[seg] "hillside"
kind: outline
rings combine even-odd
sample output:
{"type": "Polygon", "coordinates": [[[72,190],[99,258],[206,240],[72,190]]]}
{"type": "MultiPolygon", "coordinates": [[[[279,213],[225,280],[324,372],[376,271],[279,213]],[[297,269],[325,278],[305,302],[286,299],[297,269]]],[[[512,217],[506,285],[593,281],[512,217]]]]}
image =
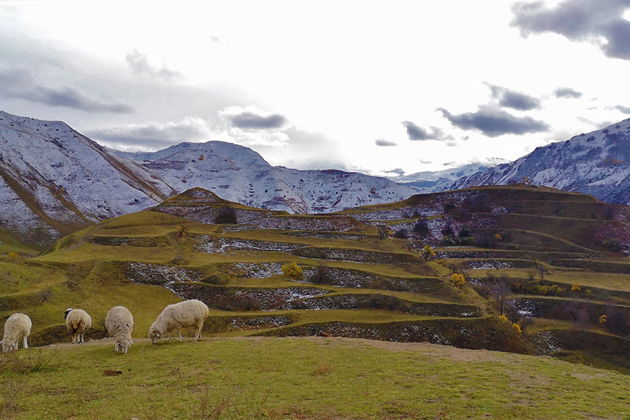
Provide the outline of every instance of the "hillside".
{"type": "Polygon", "coordinates": [[[110,306],[125,304],[136,314],[136,336],[144,337],[151,321],[165,305],[186,298],[200,298],[212,308],[205,335],[339,336],[410,342],[418,341],[531,354],[551,354],[566,359],[630,372],[630,324],[630,264],[624,255],[630,236],[628,207],[608,205],[581,194],[523,186],[481,188],[417,196],[401,202],[363,207],[326,215],[293,215],[283,212],[254,208],[224,200],[209,191],[194,188],[151,209],[105,221],[61,239],[52,252],[32,258],[2,258],[0,264],[6,280],[0,293],[0,318],[20,309],[34,318],[33,344],[43,344],[69,340],[63,326],[63,310],[70,305],[84,307],[98,320],[89,335],[94,338],[105,336],[101,322],[110,306]],[[302,274],[281,269],[288,263],[298,264],[302,274]],[[421,248],[430,244],[437,255],[433,258],[421,248]],[[463,274],[463,285],[453,281],[452,274],[463,274]]]}
{"type": "Polygon", "coordinates": [[[531,184],[590,194],[603,201],[621,204],[630,204],[630,118],[603,129],[586,134],[581,134],[563,142],[559,142],[537,148],[529,154],[511,163],[502,164],[497,166],[460,179],[450,185],[447,189],[456,189],[484,185],[507,185],[526,181],[531,184]]]}
{"type": "Polygon", "coordinates": [[[61,122],[37,120],[13,115],[0,111],[0,227],[18,235],[21,240],[37,246],[44,246],[59,237],[95,222],[123,214],[141,210],[156,204],[172,193],[170,187],[155,178],[142,167],[110,153],[102,147],[61,122]]]}
{"type": "Polygon", "coordinates": [[[524,419],[627,418],[630,414],[627,390],[630,385],[630,377],[620,373],[562,362],[554,359],[416,343],[410,344],[336,338],[274,338],[204,339],[198,343],[176,341],[154,345],[144,342],[134,344],[129,354],[122,356],[113,352],[111,341],[91,342],[80,346],[60,345],[8,355],[0,354],[0,378],[4,384],[0,397],[0,417],[21,419],[42,418],[80,419],[85,418],[138,419],[165,418],[229,419],[269,418],[274,419],[329,419],[333,418],[372,419],[395,418],[515,418],[524,419]]]}
{"type": "Polygon", "coordinates": [[[212,191],[226,199],[248,205],[263,208],[288,211],[292,213],[324,213],[362,205],[390,202],[404,199],[415,193],[413,189],[385,179],[352,172],[336,170],[300,170],[270,165],[260,155],[249,148],[226,142],[212,141],[203,143],[181,143],[160,151],[149,153],[117,153],[142,165],[153,174],[181,192],[193,187],[199,187],[212,191]]]}

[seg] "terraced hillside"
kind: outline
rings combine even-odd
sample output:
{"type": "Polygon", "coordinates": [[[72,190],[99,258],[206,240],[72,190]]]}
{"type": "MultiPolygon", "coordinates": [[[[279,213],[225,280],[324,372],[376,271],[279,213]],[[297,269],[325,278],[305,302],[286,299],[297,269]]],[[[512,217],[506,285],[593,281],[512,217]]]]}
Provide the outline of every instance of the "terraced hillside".
{"type": "Polygon", "coordinates": [[[6,280],[0,290],[0,317],[19,309],[33,315],[34,341],[41,344],[65,339],[62,312],[68,306],[82,306],[94,315],[93,337],[103,336],[102,319],[111,305],[124,303],[136,316],[136,336],[144,336],[149,325],[164,305],[185,298],[200,298],[212,308],[205,334],[220,335],[314,335],[356,337],[395,341],[418,341],[526,353],[548,353],[622,369],[629,368],[630,261],[625,254],[630,238],[628,207],[605,205],[587,196],[548,189],[515,186],[480,188],[413,197],[403,202],[353,209],[329,215],[294,215],[230,203],[203,189],[191,189],[151,209],[105,221],[61,239],[52,252],[32,258],[25,257],[3,258],[0,269],[6,280]]]}

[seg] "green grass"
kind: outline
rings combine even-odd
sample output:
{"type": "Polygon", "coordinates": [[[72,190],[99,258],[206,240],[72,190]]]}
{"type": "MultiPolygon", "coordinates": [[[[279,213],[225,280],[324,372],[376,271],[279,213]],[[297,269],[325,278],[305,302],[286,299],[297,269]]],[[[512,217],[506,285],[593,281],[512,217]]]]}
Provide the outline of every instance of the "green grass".
{"type": "Polygon", "coordinates": [[[4,386],[0,398],[0,417],[21,419],[42,418],[82,419],[87,418],[119,419],[140,418],[219,418],[223,419],[274,418],[330,419],[335,418],[375,419],[388,418],[513,418],[526,419],[625,418],[630,415],[630,376],[542,357],[525,356],[487,351],[474,351],[424,344],[403,344],[332,338],[261,338],[243,339],[208,339],[199,343],[175,342],[157,344],[136,343],[127,356],[114,353],[111,344],[54,347],[0,356],[0,378],[4,386]],[[114,376],[105,376],[106,371],[114,372],[114,376]]]}

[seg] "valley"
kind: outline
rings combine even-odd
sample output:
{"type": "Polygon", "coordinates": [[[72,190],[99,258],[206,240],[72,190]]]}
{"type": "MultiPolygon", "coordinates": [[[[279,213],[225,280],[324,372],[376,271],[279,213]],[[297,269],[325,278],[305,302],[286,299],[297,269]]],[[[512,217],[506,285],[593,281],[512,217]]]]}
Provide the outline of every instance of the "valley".
{"type": "MultiPolygon", "coordinates": [[[[144,337],[151,322],[164,305],[183,299],[199,298],[212,309],[204,330],[206,336],[336,336],[407,342],[428,342],[466,348],[553,355],[565,359],[629,372],[630,265],[624,255],[630,239],[628,207],[604,204],[580,194],[527,186],[476,188],[452,192],[413,196],[405,201],[357,208],[326,215],[295,215],[231,203],[208,191],[195,187],[152,208],[102,222],[64,237],[47,253],[19,249],[2,257],[3,286],[0,292],[0,315],[4,317],[17,310],[28,312],[34,321],[32,344],[41,345],[67,340],[62,314],[67,306],[83,307],[99,321],[110,307],[118,303],[129,307],[136,318],[135,336],[144,337]],[[463,283],[452,276],[462,274],[463,283]]],[[[97,322],[88,335],[93,339],[105,337],[103,325],[97,322]]]]}

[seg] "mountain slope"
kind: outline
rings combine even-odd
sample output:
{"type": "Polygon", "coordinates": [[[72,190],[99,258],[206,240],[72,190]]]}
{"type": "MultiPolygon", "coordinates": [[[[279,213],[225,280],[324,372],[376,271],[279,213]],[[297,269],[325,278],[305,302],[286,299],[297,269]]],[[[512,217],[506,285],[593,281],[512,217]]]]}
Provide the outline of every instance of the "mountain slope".
{"type": "Polygon", "coordinates": [[[419,193],[427,193],[443,191],[447,190],[450,185],[457,180],[463,177],[472,175],[476,173],[487,169],[501,163],[506,163],[505,159],[493,158],[481,163],[472,163],[439,171],[426,171],[393,177],[387,177],[391,180],[403,185],[409,186],[419,193]]]}
{"type": "Polygon", "coordinates": [[[121,156],[126,157],[135,161],[180,192],[193,187],[200,187],[214,192],[226,199],[247,205],[276,210],[286,210],[293,213],[320,213],[341,210],[350,207],[395,201],[405,199],[416,192],[408,186],[399,185],[387,179],[357,173],[334,170],[301,170],[270,166],[258,153],[246,147],[219,141],[212,141],[204,143],[181,143],[153,153],[131,153],[117,152],[121,156]]]}
{"type": "Polygon", "coordinates": [[[72,129],[63,122],[43,121],[12,115],[0,110],[0,226],[16,233],[29,242],[44,244],[59,236],[96,221],[143,209],[159,202],[172,193],[172,189],[163,182],[154,178],[142,167],[130,161],[112,154],[96,143],[72,129]]]}
{"type": "Polygon", "coordinates": [[[533,184],[590,194],[603,201],[622,204],[630,204],[630,118],[604,129],[576,136],[569,140],[537,148],[530,154],[511,163],[500,165],[458,180],[450,185],[448,189],[455,189],[483,185],[504,185],[526,181],[533,184]]]}

